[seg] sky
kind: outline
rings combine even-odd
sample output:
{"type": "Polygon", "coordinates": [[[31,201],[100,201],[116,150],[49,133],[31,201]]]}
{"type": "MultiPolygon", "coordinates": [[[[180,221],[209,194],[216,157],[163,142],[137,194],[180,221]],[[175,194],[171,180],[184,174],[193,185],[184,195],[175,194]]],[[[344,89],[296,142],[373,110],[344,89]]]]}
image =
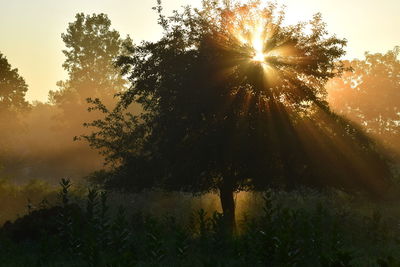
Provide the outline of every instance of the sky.
{"type": "MultiPolygon", "coordinates": [[[[57,90],[56,82],[67,78],[66,72],[62,69],[64,44],[61,39],[61,33],[65,32],[69,23],[74,21],[75,14],[81,12],[88,14],[97,13],[104,13],[108,15],[112,23],[112,27],[121,33],[124,38],[128,33],[136,43],[142,40],[157,40],[162,32],[157,24],[157,14],[151,9],[155,4],[157,0],[9,0],[0,0],[0,52],[5,55],[13,68],[18,68],[20,75],[24,77],[29,87],[26,98],[30,101],[47,101],[48,90],[57,90]]],[[[346,59],[362,58],[365,51],[373,53],[383,53],[400,44],[400,0],[277,0],[277,3],[287,5],[287,23],[293,23],[310,19],[314,13],[318,12],[322,13],[323,19],[327,24],[328,32],[348,40],[347,53],[346,59]]],[[[201,0],[163,0],[165,14],[170,14],[173,9],[178,9],[184,5],[191,5],[199,7],[201,0]]]]}

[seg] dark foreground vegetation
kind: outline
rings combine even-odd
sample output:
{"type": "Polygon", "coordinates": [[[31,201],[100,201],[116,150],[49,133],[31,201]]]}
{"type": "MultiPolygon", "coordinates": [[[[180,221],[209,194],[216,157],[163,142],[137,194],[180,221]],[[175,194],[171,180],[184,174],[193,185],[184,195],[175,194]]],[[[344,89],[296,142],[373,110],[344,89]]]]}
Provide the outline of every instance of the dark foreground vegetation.
{"type": "Polygon", "coordinates": [[[227,231],[221,214],[217,212],[211,213],[201,209],[193,212],[187,219],[177,219],[166,210],[163,215],[154,216],[146,213],[129,210],[122,206],[117,209],[111,208],[106,192],[90,188],[84,201],[73,201],[69,191],[71,182],[63,179],[59,197],[59,205],[51,207],[42,205],[12,223],[6,222],[1,230],[1,244],[0,248],[1,266],[400,266],[398,216],[380,208],[384,205],[360,204],[359,200],[339,192],[321,193],[306,189],[289,193],[280,191],[268,191],[260,194],[263,204],[261,210],[250,210],[246,215],[239,219],[236,234],[232,236],[227,231]]]}

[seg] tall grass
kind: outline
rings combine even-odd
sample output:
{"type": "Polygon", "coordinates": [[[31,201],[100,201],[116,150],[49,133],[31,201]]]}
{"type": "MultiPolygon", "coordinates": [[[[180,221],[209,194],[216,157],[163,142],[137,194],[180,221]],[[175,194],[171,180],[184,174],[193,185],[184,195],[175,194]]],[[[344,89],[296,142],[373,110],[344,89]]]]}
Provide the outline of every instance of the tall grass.
{"type": "Polygon", "coordinates": [[[400,266],[399,215],[382,213],[378,205],[363,209],[355,208],[359,203],[353,198],[336,194],[324,194],[309,190],[286,192],[269,191],[256,195],[254,203],[260,203],[259,208],[247,209],[238,220],[238,232],[233,236],[226,233],[222,214],[216,211],[211,212],[203,209],[192,210],[183,221],[167,210],[162,214],[156,214],[137,208],[115,206],[109,193],[93,188],[88,190],[85,201],[75,201],[71,193],[71,182],[63,179],[58,196],[59,205],[54,207],[38,207],[25,216],[12,223],[7,223],[1,230],[0,245],[0,254],[2,266],[400,266]],[[41,234],[34,234],[35,230],[41,234]]]}

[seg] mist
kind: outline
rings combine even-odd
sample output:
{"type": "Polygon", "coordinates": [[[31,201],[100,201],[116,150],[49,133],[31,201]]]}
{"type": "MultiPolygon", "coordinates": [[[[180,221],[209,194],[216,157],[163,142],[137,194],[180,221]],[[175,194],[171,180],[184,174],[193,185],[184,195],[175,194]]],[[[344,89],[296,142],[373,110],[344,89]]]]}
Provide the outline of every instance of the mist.
{"type": "Polygon", "coordinates": [[[103,161],[97,151],[93,151],[86,143],[73,141],[74,136],[78,136],[88,131],[82,125],[88,117],[85,113],[87,110],[81,110],[83,116],[76,117],[76,121],[63,121],[62,117],[62,111],[56,106],[49,104],[36,102],[31,106],[29,111],[22,112],[18,115],[17,119],[9,123],[7,129],[2,131],[0,135],[1,140],[7,140],[3,147],[2,162],[3,167],[1,171],[3,177],[8,177],[18,183],[29,181],[31,179],[40,179],[55,185],[61,178],[66,177],[74,180],[83,178],[91,172],[102,167],[103,161]]]}

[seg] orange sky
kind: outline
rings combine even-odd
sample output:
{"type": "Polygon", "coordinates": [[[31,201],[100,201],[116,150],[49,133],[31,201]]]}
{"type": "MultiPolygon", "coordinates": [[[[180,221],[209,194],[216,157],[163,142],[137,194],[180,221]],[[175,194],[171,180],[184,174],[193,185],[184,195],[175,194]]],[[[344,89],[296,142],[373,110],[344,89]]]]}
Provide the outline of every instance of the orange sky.
{"type": "MultiPolygon", "coordinates": [[[[0,0],[0,52],[5,55],[12,66],[18,68],[20,73],[25,79],[29,86],[27,97],[30,101],[35,100],[46,101],[48,91],[56,89],[56,82],[67,77],[61,66],[64,58],[61,51],[64,47],[60,34],[66,31],[68,23],[74,21],[74,15],[79,12],[90,13],[107,13],[112,22],[112,26],[124,36],[128,34],[137,42],[144,40],[156,40],[160,35],[160,30],[156,22],[156,15],[151,7],[155,5],[156,0],[56,0],[0,0]]],[[[286,4],[288,22],[295,22],[299,20],[308,20],[315,12],[321,12],[330,32],[348,40],[348,58],[362,57],[364,51],[377,52],[385,52],[396,45],[400,45],[400,0],[394,0],[302,0],[281,0],[276,2],[286,4]]],[[[163,0],[167,15],[171,10],[189,4],[199,6],[200,0],[163,0]]]]}

